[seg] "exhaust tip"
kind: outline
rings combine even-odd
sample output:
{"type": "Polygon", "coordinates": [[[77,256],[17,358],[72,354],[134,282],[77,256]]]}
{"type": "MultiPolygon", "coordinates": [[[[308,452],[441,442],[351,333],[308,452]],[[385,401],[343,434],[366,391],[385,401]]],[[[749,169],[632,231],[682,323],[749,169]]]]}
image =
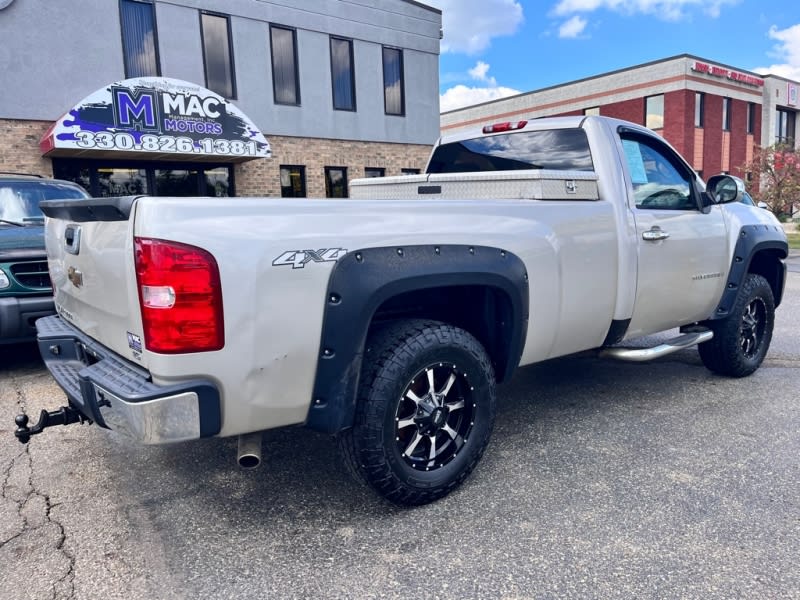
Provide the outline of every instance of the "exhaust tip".
{"type": "Polygon", "coordinates": [[[257,468],[260,464],[261,460],[258,456],[247,454],[249,455],[243,455],[238,457],[238,463],[241,468],[246,469],[252,469],[257,468]]]}
{"type": "Polygon", "coordinates": [[[261,461],[262,433],[260,432],[246,434],[240,435],[238,439],[238,446],[237,461],[240,467],[244,469],[255,469],[260,465],[261,461]]]}

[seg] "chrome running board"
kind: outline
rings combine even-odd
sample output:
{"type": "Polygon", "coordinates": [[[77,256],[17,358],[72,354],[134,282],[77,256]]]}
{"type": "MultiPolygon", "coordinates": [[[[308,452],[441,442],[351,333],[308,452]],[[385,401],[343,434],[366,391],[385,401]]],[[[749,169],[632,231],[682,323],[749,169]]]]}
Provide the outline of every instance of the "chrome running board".
{"type": "Polygon", "coordinates": [[[599,355],[605,358],[612,358],[620,360],[636,362],[643,362],[650,361],[691,346],[711,340],[714,334],[711,330],[702,330],[683,334],[664,343],[651,348],[632,348],[614,347],[602,349],[599,355]]]}

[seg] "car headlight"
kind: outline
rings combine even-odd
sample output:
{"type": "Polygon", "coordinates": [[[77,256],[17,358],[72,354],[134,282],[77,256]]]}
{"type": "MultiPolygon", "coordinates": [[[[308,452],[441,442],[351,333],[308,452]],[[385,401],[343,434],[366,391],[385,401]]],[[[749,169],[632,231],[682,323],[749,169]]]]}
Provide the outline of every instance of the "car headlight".
{"type": "Polygon", "coordinates": [[[9,278],[5,272],[1,268],[0,270],[0,289],[4,289],[10,287],[11,283],[9,278]]]}

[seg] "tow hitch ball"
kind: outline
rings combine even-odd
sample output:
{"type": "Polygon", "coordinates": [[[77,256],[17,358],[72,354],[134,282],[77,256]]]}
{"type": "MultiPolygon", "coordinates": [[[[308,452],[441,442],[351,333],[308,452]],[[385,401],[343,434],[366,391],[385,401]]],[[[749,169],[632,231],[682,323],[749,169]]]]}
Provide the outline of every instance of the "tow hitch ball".
{"type": "Polygon", "coordinates": [[[66,425],[77,423],[92,422],[78,411],[69,406],[64,406],[55,411],[49,412],[45,410],[41,411],[38,422],[32,427],[28,427],[29,418],[27,414],[20,414],[15,417],[15,421],[17,428],[14,433],[18,440],[24,444],[29,442],[31,436],[40,433],[48,427],[59,425],[66,425]]]}

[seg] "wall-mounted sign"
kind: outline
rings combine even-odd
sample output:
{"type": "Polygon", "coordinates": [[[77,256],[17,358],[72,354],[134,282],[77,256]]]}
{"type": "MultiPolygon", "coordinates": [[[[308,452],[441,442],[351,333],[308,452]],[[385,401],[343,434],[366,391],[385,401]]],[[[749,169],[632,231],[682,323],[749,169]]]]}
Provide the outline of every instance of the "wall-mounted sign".
{"type": "Polygon", "coordinates": [[[790,106],[797,106],[798,102],[798,85],[791,83],[787,83],[787,104],[790,106]]]}
{"type": "Polygon", "coordinates": [[[735,71],[722,67],[705,63],[699,61],[695,61],[691,68],[694,72],[704,73],[716,77],[723,78],[753,86],[760,87],[764,87],[764,80],[758,77],[751,75],[735,71]]]}
{"type": "Polygon", "coordinates": [[[130,157],[205,161],[212,160],[233,162],[271,156],[269,143],[249,118],[227,100],[206,88],[180,80],[156,77],[145,77],[119,81],[90,94],[55,123],[40,141],[40,148],[45,156],[100,156],[108,158],[125,152],[130,157]]]}

